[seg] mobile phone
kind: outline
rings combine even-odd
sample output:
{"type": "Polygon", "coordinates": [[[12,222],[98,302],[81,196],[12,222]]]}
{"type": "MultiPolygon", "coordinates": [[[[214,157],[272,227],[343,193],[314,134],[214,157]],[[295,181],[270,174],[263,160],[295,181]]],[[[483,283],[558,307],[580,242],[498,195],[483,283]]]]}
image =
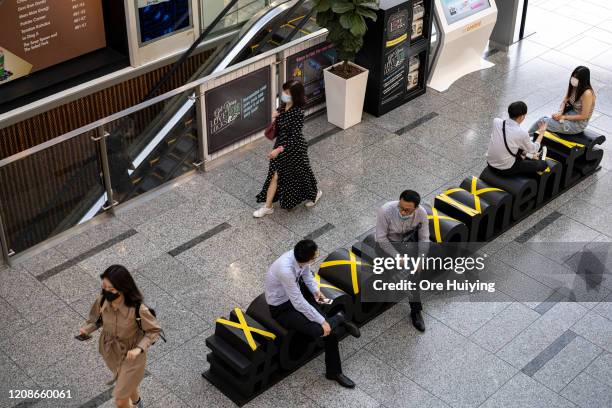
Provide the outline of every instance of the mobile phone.
{"type": "Polygon", "coordinates": [[[92,337],[91,335],[81,334],[78,335],[74,338],[80,341],[85,341],[91,339],[92,337]]]}
{"type": "Polygon", "coordinates": [[[328,298],[324,298],[326,299],[319,300],[320,305],[321,304],[325,304],[328,305],[332,304],[333,300],[328,298]]]}

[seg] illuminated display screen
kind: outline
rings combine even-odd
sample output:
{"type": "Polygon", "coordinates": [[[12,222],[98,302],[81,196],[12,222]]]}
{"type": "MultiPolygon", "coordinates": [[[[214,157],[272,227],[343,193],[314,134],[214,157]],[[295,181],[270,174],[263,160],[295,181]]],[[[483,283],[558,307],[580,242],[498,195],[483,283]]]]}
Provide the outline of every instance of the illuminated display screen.
{"type": "Polygon", "coordinates": [[[138,11],[138,23],[140,44],[144,44],[157,39],[179,32],[192,26],[190,8],[190,0],[136,0],[138,11]]]}
{"type": "Polygon", "coordinates": [[[104,47],[106,43],[101,0],[0,0],[0,85],[18,78],[104,47]]]}
{"type": "Polygon", "coordinates": [[[446,20],[449,25],[464,19],[481,11],[491,7],[489,0],[441,0],[441,2],[446,20]]]}

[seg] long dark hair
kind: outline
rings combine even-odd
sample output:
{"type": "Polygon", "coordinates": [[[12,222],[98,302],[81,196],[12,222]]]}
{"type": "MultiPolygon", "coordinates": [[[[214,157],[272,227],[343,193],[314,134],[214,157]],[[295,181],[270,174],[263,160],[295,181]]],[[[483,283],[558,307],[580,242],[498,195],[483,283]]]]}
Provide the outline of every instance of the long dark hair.
{"type": "Polygon", "coordinates": [[[130,272],[123,265],[110,265],[100,276],[101,279],[107,278],[116,290],[122,293],[124,297],[124,303],[129,307],[135,307],[139,304],[143,303],[144,298],[137,286],[130,272]]]}
{"type": "Polygon", "coordinates": [[[289,90],[292,100],[292,106],[299,107],[301,108],[305,106],[306,102],[304,86],[300,81],[295,80],[291,80],[282,85],[283,90],[289,90]]]}
{"type": "Polygon", "coordinates": [[[573,77],[577,78],[579,82],[575,92],[575,100],[579,101],[583,94],[587,89],[591,90],[594,94],[594,91],[590,82],[590,69],[584,66],[579,66],[574,69],[571,75],[567,93],[565,98],[569,99],[574,88],[571,84],[571,78],[573,77]]]}

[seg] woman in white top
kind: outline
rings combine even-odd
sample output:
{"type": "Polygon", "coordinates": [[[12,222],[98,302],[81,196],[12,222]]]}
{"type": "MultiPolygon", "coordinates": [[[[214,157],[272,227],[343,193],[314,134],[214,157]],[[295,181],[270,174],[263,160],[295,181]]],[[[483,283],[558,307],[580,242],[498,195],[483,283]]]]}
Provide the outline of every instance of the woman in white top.
{"type": "Polygon", "coordinates": [[[596,97],[590,82],[590,70],[584,66],[578,66],[572,73],[567,92],[558,112],[554,113],[551,118],[547,117],[543,117],[536,121],[529,130],[530,134],[537,130],[539,122],[544,121],[548,124],[547,129],[553,133],[564,134],[577,134],[582,132],[586,128],[594,110],[596,97]]]}

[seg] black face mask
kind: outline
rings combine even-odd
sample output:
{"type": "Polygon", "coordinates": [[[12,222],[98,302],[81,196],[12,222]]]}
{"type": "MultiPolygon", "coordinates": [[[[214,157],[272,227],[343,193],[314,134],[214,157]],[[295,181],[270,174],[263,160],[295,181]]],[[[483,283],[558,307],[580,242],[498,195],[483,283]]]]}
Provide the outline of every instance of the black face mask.
{"type": "Polygon", "coordinates": [[[120,295],[119,293],[115,293],[102,289],[102,295],[104,298],[106,300],[110,302],[111,302],[117,299],[120,295]]]}

